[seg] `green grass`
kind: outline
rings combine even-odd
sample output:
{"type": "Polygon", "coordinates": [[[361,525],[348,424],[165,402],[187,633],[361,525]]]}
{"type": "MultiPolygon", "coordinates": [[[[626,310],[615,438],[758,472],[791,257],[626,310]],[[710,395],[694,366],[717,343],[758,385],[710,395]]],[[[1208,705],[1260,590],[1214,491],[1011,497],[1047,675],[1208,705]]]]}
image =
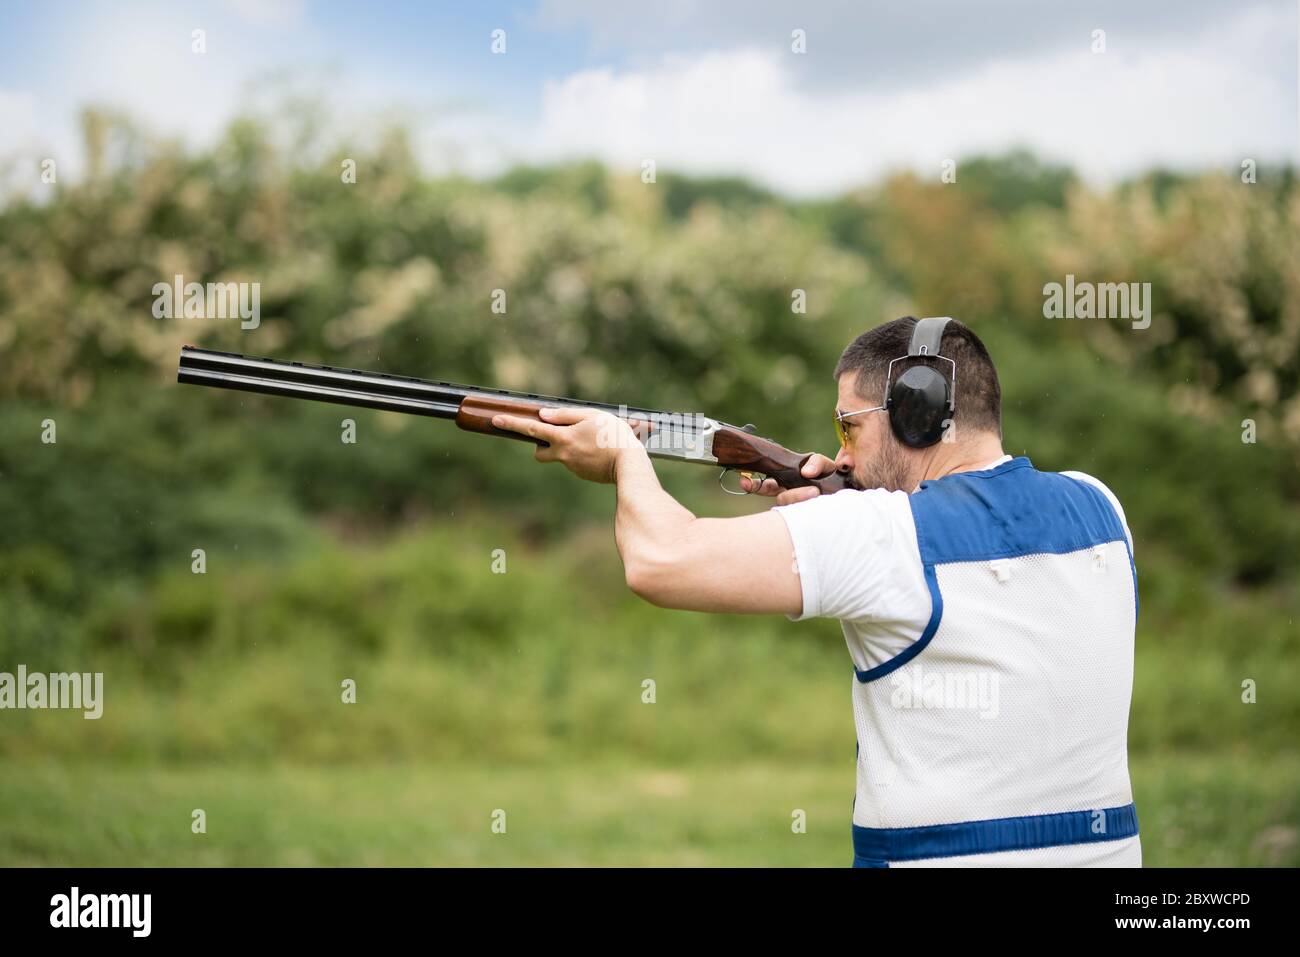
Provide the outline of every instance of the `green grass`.
{"type": "Polygon", "coordinates": [[[1300,757],[1293,753],[1263,761],[1256,758],[1172,754],[1156,757],[1129,757],[1146,866],[1300,866],[1300,757]]]}
{"type": "MultiPolygon", "coordinates": [[[[0,864],[105,866],[524,865],[569,866],[846,866],[851,859],[850,818],[853,764],[759,764],[640,767],[602,763],[501,766],[490,764],[413,765],[124,767],[100,763],[0,762],[0,864]],[[207,833],[191,833],[191,811],[206,811],[207,833]],[[806,833],[792,833],[792,812],[806,811],[806,833]],[[493,812],[505,810],[505,834],[492,832],[493,812]]],[[[1296,821],[1300,813],[1300,760],[1275,761],[1264,770],[1239,761],[1179,756],[1133,763],[1146,866],[1300,865],[1296,821]]]]}
{"type": "MultiPolygon", "coordinates": [[[[854,779],[850,667],[836,623],[665,612],[627,594],[607,529],[573,535],[562,547],[532,548],[500,529],[479,522],[364,544],[330,540],[277,564],[212,563],[207,576],[179,572],[149,585],[105,593],[61,646],[0,654],[0,665],[104,672],[104,717],[91,722],[68,710],[0,713],[0,864],[441,864],[846,865],[854,779]],[[491,549],[502,545],[510,555],[507,575],[491,574],[491,549]],[[190,810],[208,813],[208,834],[190,834],[190,810]],[[507,811],[507,834],[490,832],[494,808],[507,811]],[[790,833],[794,809],[807,811],[807,834],[790,833]],[[343,678],[357,681],[357,703],[340,701],[343,678]],[[641,700],[644,680],[655,681],[655,703],[641,700]]],[[[1287,593],[1237,594],[1194,578],[1151,552],[1144,575],[1152,584],[1139,629],[1128,749],[1147,862],[1151,865],[1300,864],[1300,763],[1292,744],[1300,721],[1300,641],[1291,625],[1296,599],[1287,593]],[[1258,703],[1241,702],[1242,680],[1257,681],[1258,703]]]]}
{"type": "Polygon", "coordinates": [[[848,839],[853,776],[850,759],[837,769],[756,766],[693,768],[636,768],[605,765],[515,767],[483,765],[405,766],[128,768],[97,765],[0,765],[7,784],[0,794],[0,864],[31,864],[207,866],[212,865],[809,865],[846,863],[851,855],[848,839]],[[192,809],[207,812],[207,834],[191,833],[192,809]],[[807,833],[792,833],[792,814],[797,808],[807,812],[807,833]],[[505,833],[493,833],[493,814],[505,811],[505,833]]]}

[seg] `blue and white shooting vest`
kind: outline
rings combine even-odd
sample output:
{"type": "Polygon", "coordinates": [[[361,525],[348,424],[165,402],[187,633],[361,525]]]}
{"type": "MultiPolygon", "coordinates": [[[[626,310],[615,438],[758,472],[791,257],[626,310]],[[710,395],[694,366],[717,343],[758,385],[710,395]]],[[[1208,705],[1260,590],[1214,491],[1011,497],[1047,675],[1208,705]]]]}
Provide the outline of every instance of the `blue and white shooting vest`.
{"type": "Polygon", "coordinates": [[[1123,523],[1104,492],[1088,482],[1063,474],[1038,471],[1022,456],[993,468],[924,482],[909,498],[933,612],[920,637],[900,654],[855,676],[853,696],[859,750],[853,834],[856,866],[1141,866],[1138,828],[1127,766],[1127,727],[1132,688],[1137,597],[1136,572],[1123,523]]]}

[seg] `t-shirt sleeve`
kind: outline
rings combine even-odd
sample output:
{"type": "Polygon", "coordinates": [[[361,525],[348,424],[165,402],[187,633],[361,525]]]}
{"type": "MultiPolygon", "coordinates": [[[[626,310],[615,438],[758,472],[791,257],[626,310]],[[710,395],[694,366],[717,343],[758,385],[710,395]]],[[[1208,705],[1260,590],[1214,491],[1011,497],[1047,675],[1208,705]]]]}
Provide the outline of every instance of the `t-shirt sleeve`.
{"type": "Polygon", "coordinates": [[[803,598],[802,614],[789,616],[793,621],[822,616],[844,620],[891,620],[911,612],[918,592],[926,594],[914,524],[906,493],[877,490],[848,490],[774,509],[785,521],[791,537],[803,598]]]}

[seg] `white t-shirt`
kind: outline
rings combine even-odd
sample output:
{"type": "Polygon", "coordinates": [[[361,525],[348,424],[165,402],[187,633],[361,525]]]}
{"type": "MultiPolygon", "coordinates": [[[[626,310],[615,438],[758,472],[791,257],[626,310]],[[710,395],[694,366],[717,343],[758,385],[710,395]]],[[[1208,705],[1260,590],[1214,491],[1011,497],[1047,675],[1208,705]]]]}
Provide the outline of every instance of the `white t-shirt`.
{"type": "MultiPolygon", "coordinates": [[[[931,616],[931,599],[920,557],[915,526],[907,492],[876,490],[849,490],[774,509],[786,522],[793,544],[803,597],[802,613],[790,616],[792,621],[824,616],[840,620],[853,663],[860,672],[871,669],[902,653],[921,636],[931,616]]],[[[1131,551],[1132,539],[1118,500],[1101,482],[1081,472],[1060,473],[1096,486],[1110,500],[1125,528],[1131,551]]],[[[989,470],[1012,459],[1008,454],[982,467],[989,470]]]]}

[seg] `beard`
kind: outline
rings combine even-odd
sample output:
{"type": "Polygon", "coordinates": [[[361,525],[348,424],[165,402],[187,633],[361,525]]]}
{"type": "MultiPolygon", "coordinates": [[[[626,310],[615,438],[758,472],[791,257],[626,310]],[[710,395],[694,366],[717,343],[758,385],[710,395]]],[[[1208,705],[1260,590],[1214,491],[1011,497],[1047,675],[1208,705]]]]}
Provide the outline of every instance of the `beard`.
{"type": "Polygon", "coordinates": [[[910,464],[901,447],[896,442],[887,441],[882,444],[874,460],[861,466],[855,470],[853,477],[853,486],[862,489],[883,489],[887,491],[902,491],[911,492],[916,483],[912,481],[910,464]]]}

